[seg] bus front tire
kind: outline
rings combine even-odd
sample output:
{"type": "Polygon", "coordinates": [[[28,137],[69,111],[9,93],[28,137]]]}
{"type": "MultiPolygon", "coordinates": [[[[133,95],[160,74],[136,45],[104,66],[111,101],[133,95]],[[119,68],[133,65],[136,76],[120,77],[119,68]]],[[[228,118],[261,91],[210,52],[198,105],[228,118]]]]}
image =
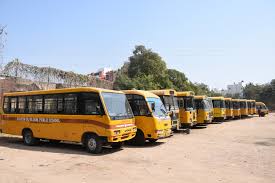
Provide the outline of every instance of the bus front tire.
{"type": "Polygon", "coordinates": [[[115,142],[111,144],[111,147],[114,149],[121,149],[123,145],[123,142],[115,142]]]}
{"type": "Polygon", "coordinates": [[[144,146],[145,144],[145,139],[144,134],[141,130],[137,130],[136,135],[133,139],[132,143],[135,145],[140,146],[144,146]]]}
{"type": "Polygon", "coordinates": [[[31,130],[27,129],[25,130],[24,130],[22,134],[23,134],[23,140],[25,145],[32,146],[37,145],[39,141],[39,139],[38,139],[33,136],[33,132],[31,130]]]}
{"type": "Polygon", "coordinates": [[[85,144],[86,148],[89,153],[98,154],[102,152],[102,149],[103,143],[99,136],[92,134],[90,134],[86,136],[85,140],[85,144]]]}

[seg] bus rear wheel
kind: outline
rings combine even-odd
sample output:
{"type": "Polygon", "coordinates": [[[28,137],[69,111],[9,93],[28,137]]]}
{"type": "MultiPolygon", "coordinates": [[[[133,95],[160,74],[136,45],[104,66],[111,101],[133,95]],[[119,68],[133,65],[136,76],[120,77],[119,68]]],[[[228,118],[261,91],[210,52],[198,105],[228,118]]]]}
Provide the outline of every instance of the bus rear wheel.
{"type": "Polygon", "coordinates": [[[101,139],[97,135],[91,134],[90,134],[86,136],[85,140],[85,144],[86,148],[89,153],[98,154],[102,152],[102,147],[103,143],[101,139]]]}
{"type": "Polygon", "coordinates": [[[39,139],[38,139],[33,136],[33,132],[31,130],[27,129],[23,131],[23,138],[24,144],[30,146],[37,145],[39,141],[39,139]]]}

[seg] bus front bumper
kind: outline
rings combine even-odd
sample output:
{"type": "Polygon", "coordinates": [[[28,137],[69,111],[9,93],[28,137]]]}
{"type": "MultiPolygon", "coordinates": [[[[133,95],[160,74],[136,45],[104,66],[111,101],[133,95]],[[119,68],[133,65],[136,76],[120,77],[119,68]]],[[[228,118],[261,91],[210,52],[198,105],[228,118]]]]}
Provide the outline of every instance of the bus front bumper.
{"type": "Polygon", "coordinates": [[[121,142],[129,140],[135,137],[137,131],[137,127],[133,126],[135,127],[121,128],[122,129],[109,130],[109,134],[111,134],[107,136],[107,141],[110,142],[121,142]]]}
{"type": "Polygon", "coordinates": [[[161,139],[171,137],[172,135],[173,134],[171,129],[166,129],[162,130],[156,130],[155,136],[156,138],[154,139],[161,139]]]}

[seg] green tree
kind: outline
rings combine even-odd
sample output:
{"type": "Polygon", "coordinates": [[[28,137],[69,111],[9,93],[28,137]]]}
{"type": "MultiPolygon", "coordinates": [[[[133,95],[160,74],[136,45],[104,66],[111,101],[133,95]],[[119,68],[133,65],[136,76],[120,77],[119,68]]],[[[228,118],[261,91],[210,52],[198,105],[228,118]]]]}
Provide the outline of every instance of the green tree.
{"type": "Polygon", "coordinates": [[[132,55],[129,57],[129,61],[124,63],[121,69],[118,70],[117,78],[114,83],[114,89],[120,90],[125,89],[141,89],[145,90],[160,89],[174,89],[178,91],[194,91],[196,94],[213,96],[214,95],[219,95],[210,90],[208,86],[202,83],[193,83],[189,81],[185,74],[177,70],[173,69],[168,69],[165,62],[158,53],[156,53],[142,45],[139,45],[135,47],[132,55]]]}
{"type": "Polygon", "coordinates": [[[255,99],[259,97],[258,95],[259,95],[262,90],[262,86],[260,85],[256,85],[252,83],[248,83],[244,88],[243,92],[244,98],[249,99],[255,99]]]}
{"type": "Polygon", "coordinates": [[[156,79],[156,77],[165,75],[166,73],[167,67],[166,69],[166,64],[158,54],[154,52],[150,49],[146,49],[143,45],[138,45],[140,46],[136,46],[132,56],[129,57],[130,65],[129,63],[128,76],[131,78],[139,77],[141,75],[153,75],[156,79]]]}
{"type": "Polygon", "coordinates": [[[146,49],[144,46],[140,45],[136,46],[132,56],[129,57],[129,62],[126,62],[119,72],[116,80],[114,84],[114,89],[129,89],[133,88],[140,89],[145,89],[149,90],[152,89],[165,88],[169,88],[173,86],[168,76],[167,71],[166,64],[158,54],[154,52],[150,49],[146,49]]]}
{"type": "Polygon", "coordinates": [[[169,79],[172,83],[175,90],[179,91],[188,90],[187,87],[188,89],[189,82],[188,84],[188,80],[185,75],[185,74],[181,72],[174,69],[168,69],[168,75],[169,79]]]}
{"type": "Polygon", "coordinates": [[[270,109],[274,110],[275,108],[275,79],[274,79],[269,83],[261,85],[256,85],[252,83],[247,84],[244,88],[244,98],[251,99],[255,99],[256,101],[260,101],[265,103],[268,107],[270,109]]]}

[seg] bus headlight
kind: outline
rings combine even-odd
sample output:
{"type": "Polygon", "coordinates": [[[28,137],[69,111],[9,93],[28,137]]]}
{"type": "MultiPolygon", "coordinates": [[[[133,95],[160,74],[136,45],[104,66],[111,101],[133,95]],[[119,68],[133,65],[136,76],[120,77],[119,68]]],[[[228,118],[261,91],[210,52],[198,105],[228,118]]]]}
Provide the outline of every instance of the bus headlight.
{"type": "Polygon", "coordinates": [[[120,130],[115,130],[114,133],[115,135],[119,135],[120,134],[120,130]]]}
{"type": "Polygon", "coordinates": [[[159,134],[163,134],[164,131],[162,130],[156,130],[155,133],[159,135],[159,134]]]}

